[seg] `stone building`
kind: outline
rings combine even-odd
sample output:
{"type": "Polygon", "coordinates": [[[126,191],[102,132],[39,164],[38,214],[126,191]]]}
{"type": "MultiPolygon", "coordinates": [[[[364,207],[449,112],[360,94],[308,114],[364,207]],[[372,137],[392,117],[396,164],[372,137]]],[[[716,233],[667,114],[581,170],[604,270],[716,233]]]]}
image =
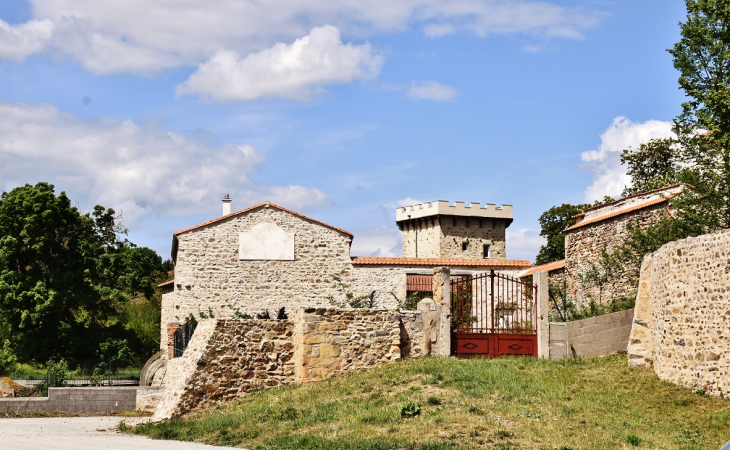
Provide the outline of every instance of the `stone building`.
{"type": "MultiPolygon", "coordinates": [[[[408,293],[409,280],[432,276],[434,266],[448,266],[455,275],[498,270],[515,276],[530,265],[529,261],[504,259],[504,230],[511,220],[511,207],[496,208],[487,206],[482,216],[449,214],[419,217],[440,224],[446,216],[452,224],[452,216],[464,231],[460,237],[453,227],[441,239],[443,249],[451,248],[449,242],[456,242],[456,248],[468,241],[481,251],[486,244],[491,246],[485,259],[482,254],[473,258],[468,245],[466,251],[453,252],[452,257],[351,257],[350,250],[353,234],[269,202],[268,201],[230,214],[230,199],[224,198],[224,216],[173,233],[172,258],[175,265],[174,280],[163,284],[161,346],[165,348],[170,337],[168,324],[183,324],[191,315],[198,317],[232,318],[259,313],[265,309],[273,313],[283,306],[289,313],[306,306],[330,306],[330,299],[343,300],[349,291],[356,296],[369,296],[379,308],[397,308],[397,300],[405,300],[408,293]]],[[[466,207],[467,213],[483,210],[477,207],[472,210],[466,207]]]]}
{"type": "Polygon", "coordinates": [[[530,277],[536,273],[542,271],[548,272],[548,278],[550,286],[555,286],[562,289],[566,280],[565,269],[565,259],[556,261],[532,267],[523,271],[519,275],[520,278],[525,278],[530,277]]]}
{"type": "Polygon", "coordinates": [[[467,207],[464,202],[456,202],[451,206],[448,201],[436,201],[397,208],[396,222],[403,235],[403,256],[419,258],[465,258],[506,259],[505,230],[513,222],[512,205],[503,205],[498,207],[493,204],[487,204],[483,207],[478,203],[472,203],[467,207]]]}
{"type": "Polygon", "coordinates": [[[593,264],[599,264],[603,250],[610,252],[625,239],[628,225],[644,227],[654,223],[670,214],[669,200],[683,190],[684,185],[676,184],[669,186],[629,196],[598,206],[586,209],[583,213],[575,216],[577,223],[565,230],[565,279],[568,291],[568,296],[573,298],[579,303],[585,303],[592,298],[604,304],[620,296],[635,296],[637,287],[634,281],[621,276],[601,286],[584,282],[583,278],[593,264]]]}

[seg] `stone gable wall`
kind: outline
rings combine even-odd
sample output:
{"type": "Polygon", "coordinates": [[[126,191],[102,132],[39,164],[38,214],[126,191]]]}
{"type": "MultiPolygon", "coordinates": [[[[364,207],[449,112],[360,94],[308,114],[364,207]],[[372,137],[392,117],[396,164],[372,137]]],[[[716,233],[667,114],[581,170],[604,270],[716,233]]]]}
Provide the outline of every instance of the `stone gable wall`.
{"type": "Polygon", "coordinates": [[[331,276],[351,269],[350,250],[351,238],[335,230],[272,207],[263,207],[214,224],[178,235],[179,242],[175,274],[175,291],[171,307],[163,308],[163,323],[184,322],[191,313],[200,318],[200,312],[219,318],[232,318],[236,311],[252,315],[266,308],[273,312],[284,306],[290,313],[302,306],[328,306],[327,296],[337,294],[331,276]],[[286,232],[295,234],[295,261],[239,261],[238,233],[248,231],[258,223],[274,223],[286,232]]]}
{"type": "MultiPolygon", "coordinates": [[[[657,222],[667,214],[667,204],[664,203],[579,228],[565,233],[566,260],[565,271],[569,298],[576,299],[579,304],[586,304],[592,295],[598,303],[599,295],[599,288],[588,288],[580,283],[581,275],[587,271],[591,263],[596,263],[600,260],[602,248],[606,248],[609,252],[623,241],[626,235],[626,227],[628,223],[644,227],[657,222]]],[[[622,279],[605,286],[601,295],[603,305],[619,295],[635,295],[637,287],[635,281],[622,279]]],[[[639,271],[637,266],[634,270],[639,271]]]]}
{"type": "Polygon", "coordinates": [[[642,268],[639,292],[629,348],[629,364],[636,366],[652,366],[661,379],[691,388],[700,388],[712,395],[727,395],[730,390],[730,293],[730,229],[720,232],[673,242],[665,245],[645,259],[642,268]]]}

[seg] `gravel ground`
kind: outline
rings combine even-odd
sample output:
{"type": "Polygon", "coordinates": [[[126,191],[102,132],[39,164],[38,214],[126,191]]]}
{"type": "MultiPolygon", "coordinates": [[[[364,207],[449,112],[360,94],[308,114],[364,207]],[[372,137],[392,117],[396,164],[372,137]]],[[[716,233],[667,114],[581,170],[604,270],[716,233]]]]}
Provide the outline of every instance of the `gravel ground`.
{"type": "Polygon", "coordinates": [[[0,448],[16,450],[98,450],[102,449],[147,450],[199,450],[228,449],[228,447],[219,447],[187,442],[154,440],[144,437],[121,434],[116,431],[116,426],[122,419],[118,417],[73,417],[63,418],[0,419],[0,448]]]}

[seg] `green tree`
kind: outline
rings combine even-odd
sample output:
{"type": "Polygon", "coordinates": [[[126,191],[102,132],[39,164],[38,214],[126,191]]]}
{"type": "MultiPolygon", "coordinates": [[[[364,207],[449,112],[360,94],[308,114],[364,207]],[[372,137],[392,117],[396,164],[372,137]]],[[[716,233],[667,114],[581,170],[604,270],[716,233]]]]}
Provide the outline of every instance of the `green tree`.
{"type": "Polygon", "coordinates": [[[627,165],[633,185],[626,193],[634,193],[677,182],[693,186],[670,200],[676,214],[646,228],[629,227],[629,234],[623,245],[616,249],[625,267],[631,268],[626,276],[638,277],[639,264],[645,254],[656,250],[664,244],[676,240],[730,227],[730,2],[719,0],[686,0],[687,20],[680,24],[682,39],[668,52],[672,55],[674,67],[680,72],[679,85],[689,99],[682,106],[682,113],[675,119],[673,128],[676,138],[650,141],[636,150],[625,150],[622,155],[622,163],[627,165]]]}
{"type": "Polygon", "coordinates": [[[683,170],[688,170],[681,165],[681,157],[677,141],[671,137],[665,139],[655,139],[643,144],[637,149],[630,148],[622,152],[621,163],[627,167],[627,174],[632,178],[632,185],[624,189],[622,195],[627,196],[667,186],[682,181],[683,170]]]}
{"type": "Polygon", "coordinates": [[[547,243],[541,247],[536,257],[536,264],[539,265],[563,259],[565,259],[565,236],[563,231],[576,223],[574,216],[583,212],[589,205],[583,204],[577,205],[564,204],[552,207],[541,215],[538,219],[541,227],[540,235],[546,238],[547,243]]]}
{"type": "Polygon", "coordinates": [[[81,214],[64,193],[55,196],[53,185],[38,182],[35,186],[26,185],[0,195],[0,321],[13,352],[24,362],[44,362],[51,358],[92,358],[96,356],[100,344],[110,339],[129,339],[138,343],[134,335],[124,328],[122,308],[136,292],[150,294],[151,278],[161,270],[161,260],[151,250],[134,248],[125,240],[119,240],[117,234],[125,231],[120,227],[113,210],[97,206],[91,214],[81,214]]]}
{"type": "Polygon", "coordinates": [[[689,99],[682,104],[682,112],[675,120],[674,129],[681,153],[681,163],[692,169],[683,173],[682,180],[694,186],[693,191],[679,197],[673,201],[681,220],[695,224],[704,233],[720,228],[730,228],[730,2],[722,0],[686,0],[687,20],[681,24],[681,40],[669,52],[673,57],[674,67],[680,72],[679,85],[689,99]]]}

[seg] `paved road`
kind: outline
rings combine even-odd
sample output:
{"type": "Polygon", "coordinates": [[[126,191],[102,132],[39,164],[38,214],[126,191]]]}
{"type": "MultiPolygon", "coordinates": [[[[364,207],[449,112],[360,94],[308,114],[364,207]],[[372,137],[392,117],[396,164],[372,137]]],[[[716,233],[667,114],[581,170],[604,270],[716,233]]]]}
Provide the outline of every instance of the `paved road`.
{"type": "Polygon", "coordinates": [[[117,424],[122,419],[115,417],[75,417],[69,418],[4,419],[0,419],[0,448],[14,450],[99,450],[103,449],[144,450],[198,450],[231,449],[227,447],[220,447],[186,442],[154,440],[139,436],[133,436],[117,433],[115,429],[117,424]]]}

